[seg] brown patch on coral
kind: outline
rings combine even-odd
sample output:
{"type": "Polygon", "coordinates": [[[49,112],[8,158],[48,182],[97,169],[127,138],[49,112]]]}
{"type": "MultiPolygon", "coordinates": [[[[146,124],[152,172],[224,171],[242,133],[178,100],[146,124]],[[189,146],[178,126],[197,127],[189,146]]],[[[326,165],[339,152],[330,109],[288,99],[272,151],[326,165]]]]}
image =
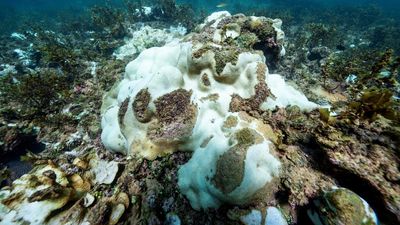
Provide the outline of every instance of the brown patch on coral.
{"type": "Polygon", "coordinates": [[[201,148],[205,148],[214,136],[212,135],[208,137],[209,138],[204,139],[200,146],[201,148]]]}
{"type": "Polygon", "coordinates": [[[260,106],[267,98],[267,97],[271,95],[271,93],[268,87],[265,82],[261,82],[255,85],[255,95],[254,95],[247,99],[244,99],[240,96],[236,94],[233,94],[229,110],[232,112],[236,112],[243,111],[248,112],[255,111],[259,111],[260,106]]]}
{"type": "Polygon", "coordinates": [[[40,201],[50,199],[55,199],[60,197],[64,195],[65,193],[66,188],[56,184],[55,185],[38,191],[34,192],[28,199],[29,202],[40,201]]]}
{"type": "Polygon", "coordinates": [[[257,73],[257,78],[259,82],[265,82],[266,78],[267,67],[266,64],[262,63],[258,63],[257,68],[256,75],[257,73]]]}
{"type": "Polygon", "coordinates": [[[364,204],[357,194],[354,193],[347,189],[338,189],[329,192],[324,195],[323,200],[326,205],[325,207],[321,207],[320,212],[321,215],[331,221],[337,219],[338,223],[347,224],[369,224],[371,225],[376,223],[366,219],[368,215],[367,214],[364,204]]]}
{"type": "Polygon", "coordinates": [[[257,117],[261,113],[260,108],[261,104],[266,101],[267,97],[273,97],[273,95],[265,82],[267,65],[260,63],[257,66],[257,78],[259,83],[255,85],[254,90],[255,88],[255,94],[249,98],[245,99],[240,96],[236,94],[233,94],[232,99],[229,105],[229,111],[234,112],[238,112],[243,111],[248,113],[253,116],[257,117]]]}
{"type": "Polygon", "coordinates": [[[192,92],[183,89],[179,89],[164,95],[154,101],[156,108],[155,114],[157,121],[149,125],[148,136],[153,141],[159,145],[175,145],[184,139],[189,137],[191,134],[196,121],[197,109],[195,105],[191,104],[190,99],[192,92]]]}
{"type": "Polygon", "coordinates": [[[226,128],[232,128],[237,126],[238,124],[238,118],[235,116],[231,116],[233,115],[229,116],[228,116],[226,120],[224,122],[223,127],[226,128]]]}
{"type": "Polygon", "coordinates": [[[123,122],[126,113],[127,111],[128,106],[129,102],[129,98],[126,98],[122,103],[120,107],[119,106],[118,115],[118,119],[120,127],[123,128],[124,126],[124,120],[123,122]]]}
{"type": "Polygon", "coordinates": [[[164,95],[155,100],[154,103],[156,107],[156,112],[155,114],[160,123],[169,124],[175,121],[180,120],[184,120],[188,119],[186,113],[191,111],[190,99],[192,92],[183,89],[179,89],[164,95]]]}
{"type": "MultiPolygon", "coordinates": [[[[259,111],[260,106],[268,97],[273,96],[265,82],[266,77],[267,67],[264,63],[259,63],[258,62],[256,74],[257,72],[257,79],[259,83],[255,85],[255,95],[251,97],[248,99],[244,99],[238,95],[236,94],[233,95],[230,105],[230,111],[235,112],[244,111],[250,113],[248,112],[255,111],[259,111]]],[[[254,113],[250,114],[254,115],[254,113]]]]}
{"type": "Polygon", "coordinates": [[[151,96],[147,88],[139,91],[135,98],[135,99],[132,105],[132,108],[135,116],[138,121],[144,123],[149,122],[151,118],[151,112],[148,108],[151,98],[151,96]]]}
{"type": "Polygon", "coordinates": [[[267,40],[267,39],[272,37],[276,37],[276,32],[273,26],[272,19],[262,18],[263,17],[254,20],[250,18],[244,22],[244,24],[243,29],[244,29],[256,34],[260,40],[267,40]]]}
{"type": "Polygon", "coordinates": [[[221,191],[226,194],[231,192],[239,186],[244,178],[245,160],[247,152],[248,146],[244,145],[236,145],[221,155],[217,162],[216,168],[216,172],[213,178],[213,184],[221,191]]]}
{"type": "Polygon", "coordinates": [[[209,81],[208,75],[204,73],[201,77],[201,80],[205,87],[206,86],[210,86],[211,84],[210,79],[209,81]]]}
{"type": "Polygon", "coordinates": [[[212,181],[216,187],[224,193],[230,193],[240,185],[244,177],[245,163],[248,148],[260,140],[261,136],[253,130],[248,128],[244,128],[235,133],[235,138],[238,143],[223,154],[219,158],[217,162],[216,171],[212,181]]]}
{"type": "MultiPolygon", "coordinates": [[[[215,53],[214,58],[216,63],[215,68],[216,74],[221,75],[226,65],[226,64],[230,63],[234,66],[236,64],[241,50],[236,47],[224,46],[224,48],[222,49],[215,49],[214,52],[215,53]]],[[[229,77],[223,76],[219,76],[215,77],[222,82],[229,81],[229,77]]]]}
{"type": "Polygon", "coordinates": [[[239,145],[249,145],[249,146],[254,144],[255,142],[256,137],[259,136],[255,131],[249,128],[245,128],[240,130],[235,133],[235,138],[238,142],[239,145]]]}
{"type": "Polygon", "coordinates": [[[18,193],[14,193],[7,197],[6,199],[2,200],[2,204],[6,205],[9,208],[13,208],[17,205],[23,200],[24,194],[21,192],[16,192],[18,193]]]}
{"type": "Polygon", "coordinates": [[[202,57],[206,52],[211,51],[214,49],[209,45],[205,45],[203,46],[199,49],[196,51],[192,52],[192,57],[196,59],[198,59],[202,57]]]}
{"type": "Polygon", "coordinates": [[[210,101],[214,101],[214,102],[218,100],[219,96],[216,92],[215,94],[209,94],[208,96],[204,97],[203,96],[200,100],[204,102],[205,101],[209,100],[210,101]]]}

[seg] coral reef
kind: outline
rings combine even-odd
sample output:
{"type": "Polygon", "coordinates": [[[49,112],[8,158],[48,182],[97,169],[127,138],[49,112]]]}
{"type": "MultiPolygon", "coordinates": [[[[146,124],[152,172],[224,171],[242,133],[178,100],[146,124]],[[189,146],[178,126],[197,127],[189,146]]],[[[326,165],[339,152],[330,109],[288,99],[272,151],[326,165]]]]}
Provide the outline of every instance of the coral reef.
{"type": "Polygon", "coordinates": [[[213,13],[197,27],[189,7],[176,4],[173,0],[162,1],[125,1],[122,9],[108,4],[89,10],[93,20],[87,23],[74,23],[69,17],[70,25],[54,26],[54,32],[31,25],[23,32],[16,32],[1,39],[0,52],[0,182],[3,187],[0,192],[0,224],[272,224],[398,224],[400,220],[399,153],[399,73],[398,42],[392,34],[396,32],[396,23],[387,23],[387,27],[375,25],[386,21],[374,8],[335,9],[341,16],[331,10],[324,11],[263,8],[253,9],[249,15],[264,15],[258,16],[232,15],[226,11],[213,13]],[[277,15],[284,20],[286,37],[281,28],[282,20],[262,17],[266,15],[277,15]],[[183,37],[179,23],[192,32],[183,37]],[[41,150],[32,144],[41,144],[41,150]]]}
{"type": "Polygon", "coordinates": [[[272,183],[279,175],[280,162],[275,158],[274,148],[269,139],[268,127],[244,114],[235,114],[236,111],[256,111],[265,108],[284,107],[288,105],[299,105],[304,110],[314,109],[317,105],[308,101],[302,94],[286,84],[280,76],[269,74],[262,54],[250,48],[237,52],[235,57],[227,61],[220,53],[227,51],[226,55],[232,55],[231,51],[237,44],[233,40],[241,35],[240,30],[258,35],[260,45],[268,47],[271,39],[275,40],[273,48],[284,49],[278,45],[283,37],[283,32],[279,29],[281,21],[263,18],[247,17],[241,15],[231,16],[226,12],[211,14],[200,27],[202,31],[191,35],[183,43],[145,50],[133,61],[127,65],[124,79],[104,96],[102,108],[103,115],[102,124],[102,140],[106,148],[112,151],[152,159],[179,150],[187,150],[195,152],[192,159],[179,170],[179,185],[181,190],[189,199],[193,208],[218,208],[223,201],[235,204],[248,203],[258,191],[267,185],[270,193],[275,189],[272,183]],[[209,35],[208,39],[199,39],[205,35],[209,35]],[[268,86],[275,86],[269,91],[268,86]],[[231,119],[237,122],[230,123],[231,119]]]}

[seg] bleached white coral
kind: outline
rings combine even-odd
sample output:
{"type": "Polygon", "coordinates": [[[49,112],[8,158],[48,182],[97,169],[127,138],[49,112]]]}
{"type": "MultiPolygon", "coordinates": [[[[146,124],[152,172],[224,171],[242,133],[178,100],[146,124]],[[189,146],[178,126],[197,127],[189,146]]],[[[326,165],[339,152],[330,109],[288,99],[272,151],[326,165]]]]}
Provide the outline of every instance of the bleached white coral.
{"type": "Polygon", "coordinates": [[[51,213],[67,204],[69,200],[70,190],[67,188],[68,180],[64,173],[56,167],[46,166],[35,171],[34,173],[25,175],[13,183],[12,191],[8,190],[0,190],[0,199],[2,203],[0,203],[0,225],[25,224],[40,225],[44,224],[46,219],[51,213]],[[50,174],[54,174],[54,181],[50,178],[44,175],[46,172],[50,174]]]}
{"type": "Polygon", "coordinates": [[[20,49],[14,49],[14,53],[18,56],[18,58],[22,63],[24,65],[29,65],[31,62],[30,57],[28,52],[20,49]]]}
{"type": "Polygon", "coordinates": [[[23,34],[15,32],[13,32],[10,37],[13,38],[17,39],[18,40],[25,40],[28,38],[23,34]]]}
{"type": "Polygon", "coordinates": [[[15,66],[8,64],[0,64],[0,77],[8,74],[16,74],[17,72],[15,68],[15,66]]]}
{"type": "MultiPolygon", "coordinates": [[[[285,218],[278,208],[274,207],[268,207],[266,210],[266,214],[264,218],[264,225],[286,225],[288,224],[285,218]]],[[[262,225],[263,217],[261,211],[253,209],[249,214],[240,217],[241,221],[246,225],[262,225]]]]}
{"type": "MultiPolygon", "coordinates": [[[[59,166],[48,160],[49,165],[44,164],[38,165],[30,172],[15,180],[11,186],[0,189],[0,225],[22,225],[26,224],[37,225],[57,225],[61,224],[70,225],[89,225],[91,220],[87,207],[91,206],[97,201],[106,201],[98,196],[94,196],[89,193],[92,184],[110,184],[114,179],[118,170],[118,164],[113,161],[108,162],[101,159],[96,154],[90,153],[85,157],[81,158],[75,158],[73,165],[86,172],[70,174],[73,171],[66,172],[66,166],[59,166]]],[[[107,203],[112,205],[110,215],[105,215],[109,220],[109,224],[116,224],[129,205],[129,198],[127,194],[122,192],[117,192],[111,198],[107,197],[107,203]],[[125,204],[123,208],[121,204],[125,204]]],[[[70,153],[69,157],[73,157],[70,153]]]]}
{"type": "Polygon", "coordinates": [[[137,30],[131,29],[131,37],[125,40],[125,44],[117,49],[113,54],[117,59],[122,59],[128,56],[132,56],[133,55],[141,52],[146,49],[151,47],[162,46],[168,43],[173,42],[178,42],[179,38],[186,34],[187,31],[185,27],[181,26],[173,27],[172,26],[168,29],[156,29],[149,26],[143,26],[137,30]]]}
{"type": "Polygon", "coordinates": [[[216,28],[218,24],[223,18],[229,17],[232,15],[227,11],[218,11],[213,13],[207,17],[206,17],[204,21],[199,27],[202,28],[208,24],[212,22],[212,25],[210,27],[216,28]]]}
{"type": "MultiPolygon", "coordinates": [[[[281,164],[274,152],[274,146],[269,135],[273,132],[269,126],[245,113],[246,109],[259,111],[262,104],[265,108],[283,107],[289,105],[299,105],[303,110],[315,107],[304,95],[285,83],[281,76],[269,74],[263,54],[258,51],[239,51],[235,48],[219,45],[212,36],[209,40],[199,40],[193,35],[188,41],[145,50],[133,61],[127,65],[124,79],[114,86],[112,90],[104,96],[102,108],[102,140],[106,148],[112,151],[152,159],[179,150],[194,151],[193,158],[179,169],[179,187],[195,209],[214,208],[225,202],[240,204],[247,203],[261,190],[267,186],[271,188],[279,175],[281,164]]],[[[214,29],[215,33],[223,34],[219,27],[218,22],[214,29]]],[[[220,22],[229,15],[216,16],[220,22]]],[[[241,24],[247,20],[243,15],[241,24]]],[[[239,23],[228,26],[234,28],[239,23]]],[[[205,21],[215,21],[213,18],[205,21]]]]}

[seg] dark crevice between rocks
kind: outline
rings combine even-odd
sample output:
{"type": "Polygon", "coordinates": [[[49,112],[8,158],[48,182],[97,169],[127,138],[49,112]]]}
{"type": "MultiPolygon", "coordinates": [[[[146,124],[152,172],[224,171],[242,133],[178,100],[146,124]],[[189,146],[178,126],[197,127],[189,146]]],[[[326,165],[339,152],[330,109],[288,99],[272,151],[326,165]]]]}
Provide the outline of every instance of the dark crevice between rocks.
{"type": "Polygon", "coordinates": [[[9,179],[7,179],[1,182],[0,187],[6,186],[11,184],[11,182],[25,174],[29,172],[33,168],[31,163],[25,161],[21,161],[21,156],[25,155],[29,151],[36,154],[42,152],[45,148],[45,144],[37,141],[36,136],[24,136],[19,144],[13,148],[10,152],[0,157],[0,169],[7,168],[10,173],[9,179]]]}
{"type": "Polygon", "coordinates": [[[277,64],[279,60],[279,56],[280,48],[278,47],[273,48],[267,47],[265,42],[258,42],[253,45],[253,49],[262,51],[266,59],[266,63],[270,71],[273,71],[277,69],[277,64]]]}
{"type": "Polygon", "coordinates": [[[367,180],[349,171],[339,167],[329,161],[329,158],[325,151],[319,147],[318,143],[308,143],[307,146],[302,146],[302,151],[312,158],[312,164],[315,165],[315,169],[335,179],[339,186],[346,188],[356,193],[368,202],[368,203],[374,210],[378,217],[380,224],[391,225],[399,224],[400,220],[400,217],[393,212],[388,209],[379,190],[375,187],[367,180]]]}
{"type": "MultiPolygon", "coordinates": [[[[290,224],[303,225],[309,225],[313,224],[309,217],[307,215],[307,211],[311,206],[312,208],[312,204],[307,204],[309,205],[300,206],[296,207],[296,219],[290,224]]],[[[282,189],[281,189],[275,194],[275,198],[279,203],[280,206],[288,205],[289,199],[290,191],[285,188],[282,189]]],[[[314,200],[310,200],[311,203],[314,200]]]]}
{"type": "Polygon", "coordinates": [[[311,199],[309,204],[307,205],[301,206],[297,208],[297,221],[296,225],[309,225],[313,224],[313,223],[309,217],[307,212],[312,206],[313,208],[312,203],[314,200],[315,199],[311,199]]]}

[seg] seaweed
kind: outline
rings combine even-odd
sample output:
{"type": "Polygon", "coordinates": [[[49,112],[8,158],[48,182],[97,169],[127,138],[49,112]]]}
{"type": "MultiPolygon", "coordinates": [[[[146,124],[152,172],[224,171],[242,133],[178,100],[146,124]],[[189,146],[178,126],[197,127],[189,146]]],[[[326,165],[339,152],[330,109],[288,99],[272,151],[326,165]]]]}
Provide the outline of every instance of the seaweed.
{"type": "Polygon", "coordinates": [[[52,113],[58,112],[68,100],[70,95],[69,91],[71,84],[67,76],[58,74],[55,70],[49,69],[33,72],[19,77],[15,77],[11,75],[1,77],[0,84],[0,102],[7,103],[5,106],[12,110],[17,115],[27,118],[43,118],[52,113]]]}
{"type": "Polygon", "coordinates": [[[58,35],[53,32],[45,31],[40,29],[37,33],[38,39],[38,43],[36,49],[41,53],[41,59],[47,66],[52,67],[61,67],[61,69],[67,73],[72,73],[70,74],[76,73],[79,68],[78,64],[79,54],[75,50],[71,41],[67,39],[61,39],[58,35]]]}
{"type": "Polygon", "coordinates": [[[378,115],[382,116],[397,123],[400,123],[400,116],[399,112],[400,106],[399,102],[393,99],[393,92],[388,89],[369,88],[362,93],[358,100],[354,101],[349,104],[349,111],[358,117],[371,121],[376,120],[378,115]]]}
{"type": "Polygon", "coordinates": [[[340,37],[338,32],[336,28],[334,26],[320,23],[311,23],[306,25],[306,29],[310,32],[310,35],[307,41],[308,46],[311,48],[318,46],[322,46],[335,47],[340,41],[339,37],[340,37]]]}
{"type": "Polygon", "coordinates": [[[93,25],[99,30],[104,30],[108,32],[112,37],[119,39],[125,37],[127,33],[127,29],[124,25],[125,20],[127,16],[122,9],[116,7],[112,7],[112,6],[108,4],[105,6],[94,6],[91,10],[91,17],[93,25]]]}
{"type": "Polygon", "coordinates": [[[385,51],[371,51],[370,49],[360,48],[356,48],[342,53],[330,55],[326,61],[327,62],[321,66],[321,73],[324,86],[327,90],[332,91],[336,89],[345,82],[349,76],[354,76],[357,78],[353,81],[347,81],[353,96],[355,96],[361,91],[367,88],[377,87],[380,88],[388,88],[394,92],[399,83],[396,80],[398,76],[398,69],[400,65],[400,58],[394,56],[392,48],[385,51]],[[334,87],[328,87],[328,79],[331,79],[340,83],[334,87]]]}
{"type": "Polygon", "coordinates": [[[176,0],[156,0],[156,4],[159,8],[160,12],[161,10],[162,18],[160,19],[170,22],[179,23],[186,27],[188,30],[192,30],[195,26],[196,23],[200,21],[199,18],[195,14],[193,9],[190,5],[186,4],[176,4],[176,0]]]}

